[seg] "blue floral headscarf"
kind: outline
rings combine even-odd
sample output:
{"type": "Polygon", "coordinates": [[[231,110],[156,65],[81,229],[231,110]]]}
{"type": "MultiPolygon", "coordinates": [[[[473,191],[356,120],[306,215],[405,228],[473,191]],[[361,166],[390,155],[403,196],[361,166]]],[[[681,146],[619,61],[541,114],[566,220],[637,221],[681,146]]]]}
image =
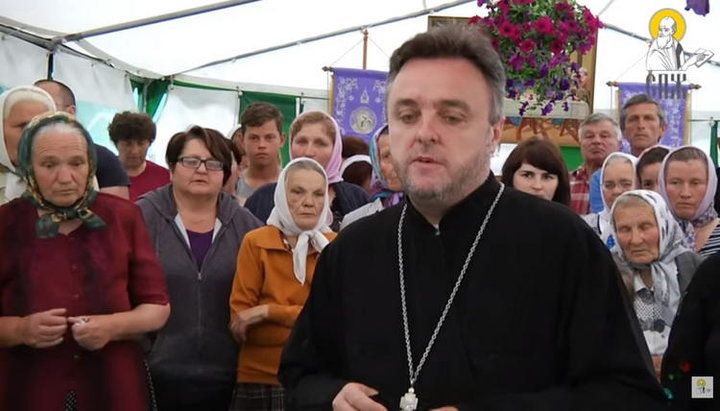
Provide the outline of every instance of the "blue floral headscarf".
{"type": "Polygon", "coordinates": [[[373,136],[370,141],[370,153],[371,163],[373,171],[371,179],[372,196],[372,200],[380,198],[386,208],[400,202],[404,196],[403,192],[396,192],[390,189],[387,181],[382,171],[380,161],[380,150],[378,141],[381,136],[388,133],[388,126],[384,124],[373,136]]]}

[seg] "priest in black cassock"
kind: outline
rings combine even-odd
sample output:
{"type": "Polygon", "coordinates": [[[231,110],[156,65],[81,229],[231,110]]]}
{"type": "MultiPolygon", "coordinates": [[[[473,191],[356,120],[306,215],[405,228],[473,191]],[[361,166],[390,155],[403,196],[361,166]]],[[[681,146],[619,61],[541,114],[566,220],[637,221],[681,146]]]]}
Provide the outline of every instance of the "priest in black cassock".
{"type": "Polygon", "coordinates": [[[409,200],[352,224],[322,252],[310,294],[283,354],[279,377],[290,396],[292,409],[378,410],[451,409],[495,410],[613,410],[649,411],[664,408],[665,398],[647,363],[647,352],[621,292],[619,276],[607,249],[569,208],[501,186],[490,172],[490,158],[500,138],[505,78],[503,66],[487,38],[475,29],[447,27],[417,35],[395,51],[390,62],[387,108],[393,160],[409,200]]]}

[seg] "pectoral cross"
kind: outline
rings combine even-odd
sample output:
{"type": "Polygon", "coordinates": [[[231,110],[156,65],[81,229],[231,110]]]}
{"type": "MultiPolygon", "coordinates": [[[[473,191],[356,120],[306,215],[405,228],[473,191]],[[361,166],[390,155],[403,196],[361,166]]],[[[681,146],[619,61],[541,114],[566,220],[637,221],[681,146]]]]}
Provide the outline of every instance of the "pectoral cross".
{"type": "Polygon", "coordinates": [[[400,411],[416,411],[418,403],[418,399],[415,393],[414,388],[410,387],[407,393],[403,395],[400,401],[400,411]]]}

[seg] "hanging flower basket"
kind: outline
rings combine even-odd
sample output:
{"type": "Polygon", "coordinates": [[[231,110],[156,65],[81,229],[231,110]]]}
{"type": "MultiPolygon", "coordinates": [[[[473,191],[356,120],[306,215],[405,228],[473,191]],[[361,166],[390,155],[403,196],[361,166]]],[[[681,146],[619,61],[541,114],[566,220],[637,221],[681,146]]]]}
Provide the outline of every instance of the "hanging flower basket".
{"type": "Polygon", "coordinates": [[[521,116],[529,109],[540,109],[543,116],[553,111],[557,103],[561,103],[565,111],[569,110],[568,100],[576,99],[579,76],[579,65],[571,61],[570,56],[573,52],[588,53],[596,43],[598,30],[603,24],[585,7],[579,5],[573,0],[478,0],[478,6],[488,8],[488,17],[475,16],[470,22],[481,26],[491,38],[493,45],[498,52],[506,68],[507,76],[506,94],[508,98],[521,101],[519,112],[521,116]]]}

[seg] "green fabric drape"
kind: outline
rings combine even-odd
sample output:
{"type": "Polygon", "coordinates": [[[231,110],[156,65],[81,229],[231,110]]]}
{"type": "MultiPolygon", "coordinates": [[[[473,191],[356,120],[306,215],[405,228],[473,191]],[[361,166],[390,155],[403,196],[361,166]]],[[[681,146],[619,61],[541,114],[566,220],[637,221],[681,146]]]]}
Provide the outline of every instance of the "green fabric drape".
{"type": "Polygon", "coordinates": [[[167,98],[167,94],[170,83],[170,80],[151,80],[149,79],[142,81],[131,79],[131,85],[137,108],[147,114],[157,122],[162,107],[167,98]],[[146,83],[147,85],[147,95],[144,96],[146,83]]]}
{"type": "Polygon", "coordinates": [[[157,122],[162,107],[167,99],[168,88],[169,88],[171,82],[168,80],[152,80],[147,87],[147,92],[144,111],[156,122],[157,122]]]}
{"type": "Polygon", "coordinates": [[[283,166],[289,162],[289,127],[296,116],[296,104],[297,97],[293,96],[272,93],[252,92],[243,92],[241,97],[240,114],[250,105],[257,102],[266,102],[274,105],[279,108],[284,117],[283,132],[288,136],[281,150],[282,162],[283,166]]]}
{"type": "Polygon", "coordinates": [[[573,171],[583,163],[583,160],[580,149],[579,147],[563,146],[559,148],[569,171],[573,171]]]}
{"type": "Polygon", "coordinates": [[[718,165],[718,124],[720,120],[714,120],[711,127],[710,146],[710,155],[713,161],[716,166],[718,165]]]}

